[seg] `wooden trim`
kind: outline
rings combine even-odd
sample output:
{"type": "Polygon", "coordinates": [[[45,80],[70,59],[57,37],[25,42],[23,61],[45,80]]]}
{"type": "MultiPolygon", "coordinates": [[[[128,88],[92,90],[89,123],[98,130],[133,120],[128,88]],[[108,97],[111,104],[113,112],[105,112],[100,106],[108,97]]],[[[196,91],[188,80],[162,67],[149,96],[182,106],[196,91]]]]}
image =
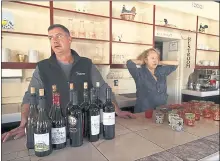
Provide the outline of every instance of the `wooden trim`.
{"type": "Polygon", "coordinates": [[[17,34],[22,35],[35,36],[41,36],[46,37],[49,35],[41,34],[27,33],[22,32],[18,32],[6,31],[2,31],[2,33],[9,34],[17,34]]]}
{"type": "Polygon", "coordinates": [[[19,62],[1,62],[2,69],[35,69],[37,64],[38,63],[33,63],[19,62]]]}
{"type": "Polygon", "coordinates": [[[134,23],[148,25],[154,25],[150,23],[142,22],[138,21],[126,20],[119,18],[112,17],[114,18],[111,19],[115,20],[124,21],[134,23]]]}
{"type": "Polygon", "coordinates": [[[156,10],[156,6],[154,4],[153,9],[153,41],[152,39],[153,43],[152,41],[153,47],[155,47],[155,18],[156,14],[155,16],[156,10]]]}
{"type": "Polygon", "coordinates": [[[201,66],[197,65],[196,64],[195,69],[220,69],[220,66],[201,66]]]}
{"type": "Polygon", "coordinates": [[[209,50],[201,49],[197,49],[197,51],[201,51],[210,52],[218,52],[220,51],[214,50],[209,50]]]}
{"type": "Polygon", "coordinates": [[[109,48],[109,64],[112,64],[112,1],[109,1],[109,6],[110,4],[109,9],[109,17],[110,15],[109,24],[109,41],[110,39],[109,48]]]}
{"type": "Polygon", "coordinates": [[[159,27],[172,29],[182,31],[189,32],[196,33],[196,31],[193,31],[185,29],[178,28],[166,26],[164,25],[156,25],[155,23],[155,26],[159,27]]]}
{"type": "Polygon", "coordinates": [[[50,25],[53,25],[54,23],[54,19],[53,15],[54,17],[53,8],[53,1],[51,1],[49,2],[50,8],[50,25]]]}
{"type": "Polygon", "coordinates": [[[105,42],[109,42],[109,40],[96,39],[82,38],[72,37],[72,39],[81,40],[94,41],[105,42]]]}
{"type": "MultiPolygon", "coordinates": [[[[111,18],[108,16],[104,16],[96,14],[87,13],[75,11],[66,9],[59,8],[53,7],[53,10],[55,10],[69,12],[79,14],[91,16],[103,18],[111,18]]],[[[55,12],[57,11],[53,11],[55,12]]]]}
{"type": "Polygon", "coordinates": [[[119,43],[126,44],[139,45],[152,46],[153,46],[153,44],[149,44],[139,43],[128,42],[116,41],[111,41],[114,43],[119,43]]]}
{"type": "Polygon", "coordinates": [[[110,64],[110,68],[121,69],[126,69],[127,68],[126,64],[110,64]]]}
{"type": "Polygon", "coordinates": [[[197,33],[209,36],[218,37],[219,37],[219,35],[211,34],[199,32],[197,32],[197,33]]]}
{"type": "Polygon", "coordinates": [[[15,1],[8,1],[10,2],[20,4],[32,6],[38,7],[47,8],[49,9],[51,7],[47,6],[46,6],[35,4],[25,2],[15,1]]]}

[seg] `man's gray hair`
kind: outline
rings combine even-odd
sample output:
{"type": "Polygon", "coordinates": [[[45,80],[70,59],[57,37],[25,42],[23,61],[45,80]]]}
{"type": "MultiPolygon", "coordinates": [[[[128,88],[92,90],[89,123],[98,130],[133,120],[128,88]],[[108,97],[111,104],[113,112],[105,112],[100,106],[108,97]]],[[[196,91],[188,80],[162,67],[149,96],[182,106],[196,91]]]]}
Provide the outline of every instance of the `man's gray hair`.
{"type": "Polygon", "coordinates": [[[70,33],[68,29],[64,26],[60,24],[54,24],[50,26],[49,25],[48,32],[53,29],[56,28],[61,28],[64,32],[68,34],[69,37],[70,35],[70,33]]]}

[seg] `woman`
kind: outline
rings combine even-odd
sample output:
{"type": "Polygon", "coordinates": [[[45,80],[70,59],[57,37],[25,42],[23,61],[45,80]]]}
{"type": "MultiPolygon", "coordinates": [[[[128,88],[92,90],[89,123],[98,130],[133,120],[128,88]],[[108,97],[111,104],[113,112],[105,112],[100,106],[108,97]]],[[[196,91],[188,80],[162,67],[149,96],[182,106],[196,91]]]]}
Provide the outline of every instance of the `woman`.
{"type": "Polygon", "coordinates": [[[151,49],[146,50],[139,56],[138,56],[137,60],[128,60],[127,63],[127,67],[135,82],[137,91],[136,94],[137,98],[135,107],[134,112],[142,112],[147,110],[148,109],[153,109],[157,107],[158,106],[166,104],[167,102],[168,95],[167,94],[167,88],[166,77],[171,73],[177,69],[178,63],[177,61],[159,61],[160,56],[159,52],[155,49],[153,48],[149,48],[151,49]],[[139,68],[135,65],[140,65],[140,67],[139,68]]]}

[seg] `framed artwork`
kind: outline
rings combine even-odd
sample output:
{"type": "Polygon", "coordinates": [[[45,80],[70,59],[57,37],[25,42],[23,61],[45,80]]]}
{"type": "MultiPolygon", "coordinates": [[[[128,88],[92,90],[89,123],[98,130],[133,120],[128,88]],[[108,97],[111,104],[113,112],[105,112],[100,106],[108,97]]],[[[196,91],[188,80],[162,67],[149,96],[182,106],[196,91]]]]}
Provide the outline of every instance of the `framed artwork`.
{"type": "Polygon", "coordinates": [[[174,41],[176,42],[170,42],[169,45],[169,51],[178,51],[178,42],[174,41]]]}
{"type": "Polygon", "coordinates": [[[2,29],[11,30],[15,29],[14,28],[14,17],[12,13],[8,11],[4,11],[3,9],[2,14],[2,29]]]}

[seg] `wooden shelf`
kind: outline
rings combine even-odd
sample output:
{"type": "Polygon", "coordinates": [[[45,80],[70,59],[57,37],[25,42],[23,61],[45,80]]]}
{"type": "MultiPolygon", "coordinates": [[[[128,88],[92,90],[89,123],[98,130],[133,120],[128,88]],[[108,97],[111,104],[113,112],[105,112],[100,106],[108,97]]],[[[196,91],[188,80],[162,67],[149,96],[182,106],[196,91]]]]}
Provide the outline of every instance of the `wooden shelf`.
{"type": "Polygon", "coordinates": [[[220,67],[218,66],[200,66],[196,65],[195,68],[196,69],[219,69],[220,67]]]}
{"type": "Polygon", "coordinates": [[[129,44],[136,45],[140,45],[153,46],[153,44],[149,44],[139,43],[128,42],[118,41],[113,41],[111,42],[116,43],[129,44]]]}
{"type": "Polygon", "coordinates": [[[121,69],[126,69],[127,68],[126,64],[110,64],[110,68],[121,69]]]}
{"type": "Polygon", "coordinates": [[[48,35],[44,34],[38,34],[30,33],[18,32],[6,31],[2,31],[2,33],[9,34],[15,34],[22,35],[35,36],[39,36],[48,37],[48,35]]]}
{"type": "Polygon", "coordinates": [[[72,37],[72,39],[81,40],[89,41],[93,41],[106,42],[111,42],[108,40],[96,39],[82,38],[72,37]]]}
{"type": "Polygon", "coordinates": [[[198,51],[211,52],[220,52],[216,50],[209,50],[201,49],[197,49],[198,51]]]}
{"type": "Polygon", "coordinates": [[[219,37],[219,35],[211,34],[199,32],[197,33],[209,36],[219,37]]]}
{"type": "Polygon", "coordinates": [[[135,21],[130,20],[126,20],[119,18],[112,17],[114,18],[111,19],[117,20],[129,22],[134,23],[142,24],[149,25],[153,25],[153,24],[145,22],[135,21]]]}
{"type": "Polygon", "coordinates": [[[109,16],[105,16],[96,14],[88,13],[75,11],[66,9],[59,8],[53,7],[55,13],[57,11],[62,11],[66,12],[79,14],[91,16],[95,17],[104,18],[111,18],[109,16]]]}
{"type": "Polygon", "coordinates": [[[3,69],[35,69],[37,63],[33,63],[19,62],[1,62],[2,68],[3,69]]]}
{"type": "Polygon", "coordinates": [[[48,8],[49,9],[50,8],[49,4],[49,0],[48,2],[48,6],[40,5],[26,2],[16,1],[11,1],[9,2],[20,4],[32,6],[37,7],[48,8]]]}
{"type": "Polygon", "coordinates": [[[167,28],[181,31],[189,32],[196,33],[196,31],[195,31],[184,29],[173,27],[168,26],[164,25],[154,25],[157,27],[167,28]]]}

